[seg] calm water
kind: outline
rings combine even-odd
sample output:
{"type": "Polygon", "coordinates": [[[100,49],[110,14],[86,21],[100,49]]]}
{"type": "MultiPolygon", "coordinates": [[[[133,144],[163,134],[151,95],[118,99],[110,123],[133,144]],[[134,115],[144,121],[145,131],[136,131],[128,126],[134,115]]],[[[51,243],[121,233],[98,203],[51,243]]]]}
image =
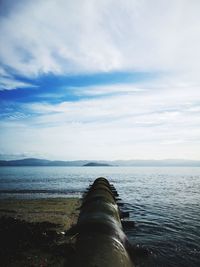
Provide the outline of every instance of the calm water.
{"type": "Polygon", "coordinates": [[[87,186],[97,177],[103,176],[109,179],[115,186],[122,199],[125,204],[124,209],[130,212],[130,218],[136,222],[136,227],[128,231],[127,234],[130,240],[134,245],[148,249],[150,255],[144,259],[144,257],[138,258],[137,266],[162,267],[200,267],[200,168],[175,168],[135,167],[70,167],[1,167],[0,170],[0,197],[15,197],[30,198],[37,197],[80,196],[87,186]]]}

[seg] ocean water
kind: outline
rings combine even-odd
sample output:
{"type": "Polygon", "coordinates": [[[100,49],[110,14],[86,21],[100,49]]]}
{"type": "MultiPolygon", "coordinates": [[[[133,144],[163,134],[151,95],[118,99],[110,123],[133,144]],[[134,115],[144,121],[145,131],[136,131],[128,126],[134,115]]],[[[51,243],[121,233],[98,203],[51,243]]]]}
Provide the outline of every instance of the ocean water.
{"type": "Polygon", "coordinates": [[[80,197],[88,185],[96,178],[102,176],[107,178],[117,189],[120,196],[125,204],[123,209],[130,212],[130,220],[135,220],[135,227],[126,232],[129,239],[135,247],[143,248],[149,252],[147,256],[137,256],[136,262],[136,266],[141,267],[200,267],[200,168],[157,167],[0,167],[0,199],[5,198],[35,198],[77,196],[80,197]]]}

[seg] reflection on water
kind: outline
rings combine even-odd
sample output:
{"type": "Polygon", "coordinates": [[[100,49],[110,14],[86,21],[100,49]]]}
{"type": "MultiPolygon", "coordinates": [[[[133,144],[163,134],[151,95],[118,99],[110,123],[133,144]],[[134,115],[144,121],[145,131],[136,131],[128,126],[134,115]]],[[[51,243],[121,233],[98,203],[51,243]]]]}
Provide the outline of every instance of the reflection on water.
{"type": "Polygon", "coordinates": [[[18,197],[22,198],[45,197],[53,197],[80,196],[86,187],[95,179],[100,176],[106,177],[114,184],[125,204],[124,209],[130,211],[130,218],[136,222],[135,228],[127,230],[127,234],[131,242],[136,246],[148,249],[149,253],[149,257],[141,257],[137,259],[137,266],[164,267],[195,267],[200,266],[200,168],[174,168],[164,167],[160,168],[150,167],[96,167],[10,167],[0,167],[0,197],[18,197]]]}

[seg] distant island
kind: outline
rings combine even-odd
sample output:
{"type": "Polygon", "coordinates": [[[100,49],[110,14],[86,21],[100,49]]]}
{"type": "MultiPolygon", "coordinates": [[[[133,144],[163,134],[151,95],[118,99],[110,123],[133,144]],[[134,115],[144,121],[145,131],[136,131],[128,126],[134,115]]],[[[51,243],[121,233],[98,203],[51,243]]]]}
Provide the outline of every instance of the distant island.
{"type": "Polygon", "coordinates": [[[98,167],[105,166],[112,166],[112,165],[105,163],[91,162],[88,163],[83,165],[84,166],[91,167],[95,167],[100,166],[98,167]]]}
{"type": "Polygon", "coordinates": [[[0,167],[7,166],[53,166],[74,167],[81,167],[85,166],[92,167],[102,166],[106,167],[115,166],[123,167],[124,166],[129,167],[127,166],[140,167],[193,167],[200,167],[200,161],[190,160],[179,159],[179,160],[175,159],[157,160],[123,160],[107,161],[97,160],[99,161],[90,160],[86,160],[66,161],[62,161],[56,160],[56,161],[44,159],[30,158],[24,158],[26,159],[12,160],[0,160],[0,167]]]}

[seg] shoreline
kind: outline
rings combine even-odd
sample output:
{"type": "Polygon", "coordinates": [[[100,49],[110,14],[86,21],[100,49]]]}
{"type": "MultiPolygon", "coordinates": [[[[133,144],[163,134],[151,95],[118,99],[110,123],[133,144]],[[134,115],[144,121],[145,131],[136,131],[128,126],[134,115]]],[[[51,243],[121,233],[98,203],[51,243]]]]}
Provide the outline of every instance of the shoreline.
{"type": "Polygon", "coordinates": [[[78,208],[80,204],[80,199],[78,198],[68,197],[64,198],[58,197],[56,198],[48,198],[26,199],[14,199],[12,198],[0,199],[0,218],[5,217],[10,217],[15,219],[22,220],[32,223],[37,222],[48,222],[60,225],[63,231],[69,229],[72,225],[76,223],[77,218],[78,214],[78,208]]]}
{"type": "Polygon", "coordinates": [[[45,267],[50,266],[61,267],[67,265],[69,249],[69,242],[65,234],[76,222],[78,217],[80,202],[80,198],[50,198],[46,199],[0,199],[0,265],[2,266],[15,267],[13,266],[25,267],[29,266],[34,267],[45,267]]]}

